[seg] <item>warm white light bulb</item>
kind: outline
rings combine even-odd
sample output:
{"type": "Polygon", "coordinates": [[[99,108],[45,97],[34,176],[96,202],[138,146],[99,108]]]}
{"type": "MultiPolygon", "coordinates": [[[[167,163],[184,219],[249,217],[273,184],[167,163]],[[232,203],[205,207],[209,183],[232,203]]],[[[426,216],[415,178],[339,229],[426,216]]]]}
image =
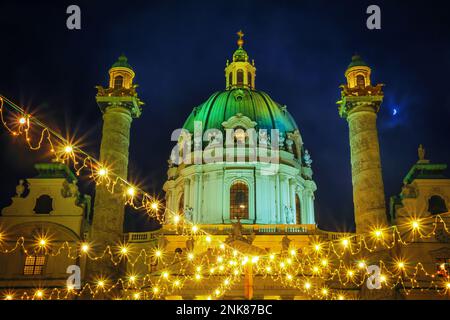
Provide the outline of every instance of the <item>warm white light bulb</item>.
{"type": "Polygon", "coordinates": [[[81,249],[84,253],[88,252],[89,248],[89,245],[85,243],[86,244],[82,244],[81,249]]]}
{"type": "Polygon", "coordinates": [[[71,145],[67,145],[66,147],[65,145],[64,152],[67,153],[72,153],[73,151],[73,147],[71,145]]]}
{"type": "Polygon", "coordinates": [[[151,205],[151,209],[154,210],[158,210],[159,206],[160,205],[156,202],[153,202],[151,205]]]}
{"type": "Polygon", "coordinates": [[[134,196],[135,194],[135,189],[133,187],[129,187],[127,190],[127,194],[130,196],[134,196]]]}

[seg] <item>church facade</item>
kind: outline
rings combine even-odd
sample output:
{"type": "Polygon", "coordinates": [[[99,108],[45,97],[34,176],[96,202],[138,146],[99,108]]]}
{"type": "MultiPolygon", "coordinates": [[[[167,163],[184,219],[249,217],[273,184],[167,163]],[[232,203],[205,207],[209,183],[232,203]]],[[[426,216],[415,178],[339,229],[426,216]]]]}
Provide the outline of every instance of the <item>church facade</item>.
{"type": "MultiPolygon", "coordinates": [[[[175,261],[183,254],[208,256],[210,246],[207,237],[196,237],[180,232],[179,219],[183,219],[239,251],[253,257],[279,252],[285,254],[310,250],[314,243],[346,239],[355,235],[322,231],[317,228],[314,207],[316,185],[313,179],[312,160],[298,126],[285,105],[277,103],[266,93],[256,89],[256,66],[244,49],[243,35],[240,31],[237,49],[225,68],[225,89],[212,94],[205,102],[194,108],[181,129],[176,131],[175,144],[168,162],[167,179],[163,187],[165,193],[164,220],[160,230],[128,233],[123,232],[124,202],[121,191],[109,192],[104,185],[97,186],[93,213],[90,212],[90,197],[80,194],[75,177],[68,167],[61,163],[37,164],[38,176],[19,183],[11,206],[3,208],[0,223],[10,234],[5,244],[13,245],[18,237],[23,237],[24,248],[11,254],[0,254],[0,290],[26,291],[37,287],[62,288],[66,286],[67,266],[73,264],[81,268],[82,283],[88,283],[100,274],[119,276],[134,274],[146,275],[157,283],[177,271],[175,263],[172,268],[153,257],[164,253],[166,260],[175,261]],[[126,243],[129,252],[128,263],[116,264],[105,258],[104,264],[94,263],[85,257],[73,261],[68,257],[52,256],[52,251],[29,255],[25,250],[44,234],[55,243],[66,243],[84,251],[88,243],[103,247],[126,243]],[[134,263],[132,252],[148,254],[151,263],[134,263]]],[[[401,235],[411,232],[406,226],[411,217],[426,218],[438,215],[447,222],[450,201],[450,180],[445,175],[446,164],[434,164],[427,160],[422,145],[419,151],[419,159],[404,179],[401,193],[389,199],[389,217],[386,212],[376,120],[383,98],[382,85],[371,84],[371,68],[358,56],[354,56],[345,73],[347,83],[341,87],[342,98],[338,103],[339,115],[348,122],[356,229],[356,235],[370,233],[373,227],[397,226],[401,235]]],[[[129,138],[132,122],[140,117],[142,104],[137,95],[133,69],[123,55],[110,69],[110,82],[107,88],[100,87],[96,98],[104,120],[100,160],[112,166],[121,178],[127,179],[129,138]]],[[[417,280],[425,283],[430,276],[445,281],[450,263],[450,241],[445,229],[437,228],[431,239],[415,239],[409,247],[375,250],[367,257],[368,261],[395,260],[399,253],[421,263],[428,274],[417,280]]],[[[226,293],[216,296],[223,299],[310,299],[305,292],[250,268],[226,293]]],[[[345,292],[346,298],[365,299],[427,299],[443,298],[432,290],[421,290],[413,283],[409,286],[386,291],[369,290],[364,286],[345,286],[332,280],[328,281],[318,277],[312,285],[329,287],[333,291],[345,292]]],[[[181,290],[160,297],[155,293],[151,298],[172,299],[205,299],[210,297],[211,289],[229,279],[219,275],[209,277],[207,283],[187,285],[181,290]]],[[[192,270],[191,278],[196,278],[200,271],[192,270]]],[[[131,292],[126,291],[121,293],[126,299],[131,292]]]]}

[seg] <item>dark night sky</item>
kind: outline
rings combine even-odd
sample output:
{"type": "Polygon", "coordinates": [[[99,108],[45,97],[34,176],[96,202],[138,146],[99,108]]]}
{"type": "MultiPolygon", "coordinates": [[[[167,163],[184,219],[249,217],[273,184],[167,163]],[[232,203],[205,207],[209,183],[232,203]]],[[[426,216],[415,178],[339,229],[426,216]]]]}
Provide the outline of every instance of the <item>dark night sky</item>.
{"type": "MultiPolygon", "coordinates": [[[[340,96],[338,86],[345,81],[343,74],[354,52],[358,52],[373,68],[373,82],[385,82],[385,99],[378,122],[385,189],[388,196],[399,192],[403,178],[417,158],[417,145],[423,143],[431,161],[450,163],[449,135],[450,101],[447,78],[450,71],[450,14],[443,1],[412,2],[406,1],[209,1],[119,2],[116,6],[113,1],[63,1],[44,3],[13,1],[0,4],[0,58],[1,64],[0,93],[32,111],[42,120],[58,131],[81,139],[81,146],[94,155],[98,155],[101,127],[101,114],[95,102],[95,85],[107,85],[107,70],[121,53],[125,53],[136,72],[140,96],[146,103],[142,117],[133,123],[130,156],[130,180],[138,183],[147,191],[161,195],[166,172],[166,161],[173,145],[170,141],[170,133],[181,126],[191,110],[209,97],[213,92],[224,88],[224,66],[236,47],[236,31],[242,28],[246,34],[246,49],[257,65],[257,89],[265,91],[276,101],[286,105],[297,122],[306,145],[313,158],[314,178],[318,186],[315,205],[319,226],[326,229],[349,230],[353,228],[353,211],[347,123],[338,116],[336,102],[340,96]],[[77,3],[82,9],[82,31],[66,30],[66,6],[77,3]],[[365,26],[367,6],[374,3],[380,5],[382,12],[382,30],[370,31],[365,26]],[[394,106],[399,111],[397,117],[392,114],[394,106]]],[[[1,166],[1,207],[7,205],[19,178],[33,176],[33,162],[48,160],[44,153],[27,151],[21,142],[14,141],[4,130],[0,130],[1,166]]],[[[127,228],[136,230],[144,228],[145,217],[128,220],[127,228]]]]}

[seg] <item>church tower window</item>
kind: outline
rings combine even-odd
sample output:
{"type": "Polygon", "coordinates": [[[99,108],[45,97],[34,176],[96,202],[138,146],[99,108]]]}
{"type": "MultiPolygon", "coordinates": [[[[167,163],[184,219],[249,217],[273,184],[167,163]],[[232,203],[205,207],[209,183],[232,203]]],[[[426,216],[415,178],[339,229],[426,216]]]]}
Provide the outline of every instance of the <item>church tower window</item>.
{"type": "Polygon", "coordinates": [[[356,77],[357,87],[362,88],[366,87],[365,86],[365,77],[362,75],[357,75],[356,77]]]}
{"type": "Polygon", "coordinates": [[[244,73],[242,69],[239,69],[237,72],[237,85],[238,85],[242,86],[244,82],[244,73]]]}
{"type": "Polygon", "coordinates": [[[119,75],[114,78],[114,89],[119,89],[123,87],[123,80],[124,80],[123,76],[119,75]]]}
{"type": "Polygon", "coordinates": [[[248,187],[246,183],[242,181],[237,181],[231,186],[230,191],[230,218],[235,218],[239,217],[241,219],[249,219],[249,191],[248,187]]]}

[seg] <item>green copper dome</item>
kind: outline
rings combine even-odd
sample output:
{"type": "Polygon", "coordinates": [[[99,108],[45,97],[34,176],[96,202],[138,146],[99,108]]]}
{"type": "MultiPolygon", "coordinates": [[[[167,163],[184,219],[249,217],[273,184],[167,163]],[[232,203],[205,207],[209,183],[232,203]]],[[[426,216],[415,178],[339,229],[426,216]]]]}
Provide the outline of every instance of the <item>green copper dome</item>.
{"type": "Polygon", "coordinates": [[[361,56],[357,55],[354,55],[352,58],[352,60],[348,67],[349,68],[355,67],[358,66],[368,66],[368,64],[363,60],[362,60],[361,56]]]}
{"type": "Polygon", "coordinates": [[[202,121],[203,131],[210,129],[218,129],[223,130],[222,123],[239,114],[247,117],[256,123],[255,130],[264,129],[278,129],[282,133],[295,131],[298,128],[294,120],[285,107],[273,101],[268,94],[258,91],[241,88],[234,89],[217,92],[212,95],[202,104],[194,109],[188,118],[183,127],[185,129],[192,133],[194,130],[194,121],[202,121]]]}
{"type": "Polygon", "coordinates": [[[241,47],[234,52],[233,57],[233,61],[236,62],[246,62],[248,59],[248,55],[246,51],[241,47]]]}
{"type": "Polygon", "coordinates": [[[128,62],[128,60],[126,56],[122,54],[118,59],[112,66],[112,68],[119,67],[127,68],[131,70],[133,70],[133,68],[131,66],[128,62]]]}

